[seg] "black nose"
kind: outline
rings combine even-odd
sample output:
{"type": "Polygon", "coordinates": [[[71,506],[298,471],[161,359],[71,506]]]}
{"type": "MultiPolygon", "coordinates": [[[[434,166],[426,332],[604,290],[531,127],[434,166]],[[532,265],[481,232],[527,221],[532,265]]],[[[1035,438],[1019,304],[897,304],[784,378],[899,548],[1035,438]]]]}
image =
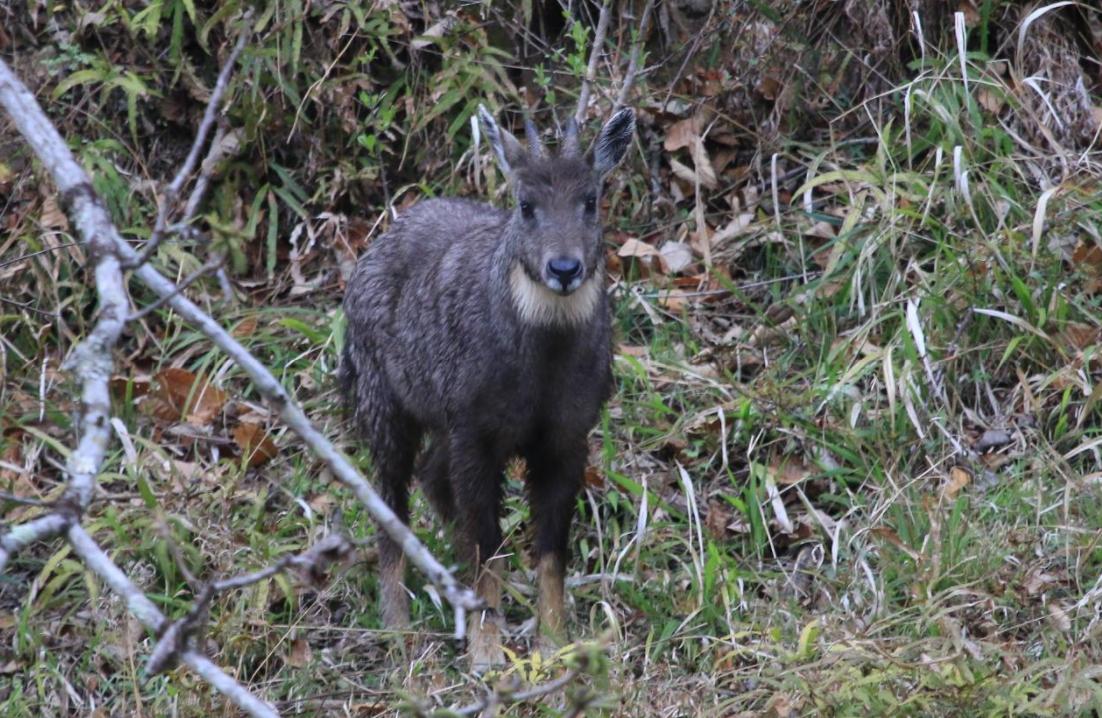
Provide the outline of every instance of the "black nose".
{"type": "Polygon", "coordinates": [[[565,289],[569,283],[580,275],[582,270],[582,266],[579,260],[569,257],[559,257],[549,261],[547,268],[549,274],[558,280],[565,289]]]}

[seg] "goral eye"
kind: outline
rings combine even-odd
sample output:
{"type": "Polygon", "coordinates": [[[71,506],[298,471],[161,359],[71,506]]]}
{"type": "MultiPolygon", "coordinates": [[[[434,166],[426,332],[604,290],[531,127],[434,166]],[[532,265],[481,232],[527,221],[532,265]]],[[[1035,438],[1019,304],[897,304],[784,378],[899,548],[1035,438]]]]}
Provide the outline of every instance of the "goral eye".
{"type": "Polygon", "coordinates": [[[584,201],[584,206],[586,213],[593,214],[596,210],[597,199],[595,194],[587,195],[584,201]]]}
{"type": "Polygon", "coordinates": [[[521,200],[519,204],[520,209],[522,214],[525,219],[532,219],[534,216],[534,208],[531,202],[525,200],[521,200]]]}

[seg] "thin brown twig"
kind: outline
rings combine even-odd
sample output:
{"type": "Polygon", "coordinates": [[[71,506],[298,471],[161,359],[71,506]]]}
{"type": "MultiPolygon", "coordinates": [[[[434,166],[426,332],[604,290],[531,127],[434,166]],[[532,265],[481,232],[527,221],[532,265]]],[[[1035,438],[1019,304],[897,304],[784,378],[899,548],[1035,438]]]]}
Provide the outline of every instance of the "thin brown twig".
{"type": "Polygon", "coordinates": [[[68,242],[37,251],[22,255],[18,257],[0,262],[0,269],[12,265],[40,255],[50,253],[65,248],[77,246],[80,242],[68,242]]]}
{"type": "MultiPolygon", "coordinates": [[[[198,269],[177,284],[176,294],[182,292],[200,278],[218,269],[222,266],[224,258],[221,254],[216,254],[198,269]]],[[[160,297],[151,304],[132,314],[126,318],[128,322],[139,321],[163,306],[169,301],[170,297],[160,297]]]]}
{"type": "Polygon", "coordinates": [[[58,317],[58,313],[39,309],[30,305],[29,303],[23,303],[6,297],[0,296],[0,302],[47,317],[56,319],[58,317]]]}
{"type": "Polygon", "coordinates": [[[4,491],[0,491],[0,500],[23,505],[34,506],[40,507],[49,505],[47,502],[37,499],[18,496],[4,491]]]}
{"type": "Polygon", "coordinates": [[[595,81],[598,60],[603,46],[609,22],[611,0],[605,0],[602,4],[592,47],[586,71],[579,94],[578,104],[575,113],[575,120],[579,127],[584,123],[586,110],[588,106],[592,83],[595,81]]]}

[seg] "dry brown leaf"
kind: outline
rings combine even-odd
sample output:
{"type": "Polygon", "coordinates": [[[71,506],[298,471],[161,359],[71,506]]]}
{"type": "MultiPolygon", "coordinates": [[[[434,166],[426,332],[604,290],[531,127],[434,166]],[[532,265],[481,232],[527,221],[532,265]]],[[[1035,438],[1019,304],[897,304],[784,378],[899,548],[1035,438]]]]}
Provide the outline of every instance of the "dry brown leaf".
{"type": "Polygon", "coordinates": [[[617,256],[625,258],[630,257],[644,259],[659,256],[659,252],[656,248],[637,239],[629,237],[617,251],[617,256]]]}
{"type": "Polygon", "coordinates": [[[1072,260],[1075,264],[1080,265],[1080,268],[1098,274],[1102,274],[1102,248],[1095,243],[1081,240],[1073,251],[1072,260]]]}
{"type": "Polygon", "coordinates": [[[757,85],[756,89],[761,96],[767,100],[774,101],[780,94],[782,87],[779,77],[782,72],[777,68],[771,68],[762,75],[761,79],[757,85]]]}
{"type": "Polygon", "coordinates": [[[672,152],[690,145],[694,139],[698,138],[703,130],[706,120],[702,113],[698,112],[691,117],[675,122],[668,127],[664,141],[664,149],[668,152],[672,152]]]}
{"type": "Polygon", "coordinates": [[[728,525],[732,523],[732,511],[730,507],[726,502],[719,499],[713,499],[708,502],[708,510],[704,520],[705,527],[711,537],[717,540],[721,540],[727,537],[728,525]]]}
{"type": "Polygon", "coordinates": [[[1028,574],[1022,586],[1028,595],[1034,596],[1051,586],[1059,585],[1062,581],[1061,577],[1053,574],[1048,573],[1038,570],[1033,570],[1028,574]]]}
{"type": "Polygon", "coordinates": [[[985,87],[980,87],[976,94],[978,103],[986,110],[991,113],[996,115],[1002,110],[1005,105],[1005,99],[1003,95],[985,87]]]}
{"type": "Polygon", "coordinates": [[[233,328],[232,333],[234,337],[241,338],[248,337],[254,334],[258,325],[257,315],[253,314],[248,316],[243,319],[233,328]]]}
{"type": "Polygon", "coordinates": [[[949,500],[954,500],[962,489],[969,485],[972,480],[971,474],[965,468],[958,466],[954,466],[950,469],[948,478],[941,488],[941,493],[943,497],[949,500]]]}
{"type": "Polygon", "coordinates": [[[1071,621],[1066,611],[1054,602],[1047,605],[1053,624],[1062,632],[1067,633],[1071,631],[1072,627],[1071,621]]]}
{"type": "Polygon", "coordinates": [[[833,225],[825,221],[821,220],[816,222],[807,230],[803,234],[808,237],[812,237],[829,240],[835,239],[836,233],[833,225]]]}
{"type": "Polygon", "coordinates": [[[114,375],[109,381],[110,392],[115,399],[121,401],[125,400],[128,385],[130,385],[131,399],[136,399],[148,394],[151,386],[152,380],[150,376],[146,374],[141,374],[133,376],[114,375]]]}
{"type": "Polygon", "coordinates": [[[718,181],[713,166],[703,142],[701,138],[697,137],[691,142],[690,147],[696,173],[701,185],[709,189],[716,189],[718,186],[718,181]]]}
{"type": "Polygon", "coordinates": [[[591,464],[586,467],[584,474],[584,483],[586,487],[597,490],[604,490],[606,487],[606,482],[604,477],[599,468],[591,464]]]}
{"type": "Polygon", "coordinates": [[[1059,332],[1059,336],[1071,349],[1078,350],[1082,350],[1098,342],[1100,334],[1099,328],[1084,323],[1070,322],[1059,332]]]}
{"type": "Polygon", "coordinates": [[[887,527],[878,526],[873,528],[869,531],[874,535],[884,540],[901,552],[905,553],[910,558],[917,563],[922,560],[922,555],[906,545],[895,531],[887,527]]]}
{"type": "Polygon", "coordinates": [[[979,10],[971,0],[964,0],[958,4],[957,11],[963,14],[966,27],[971,28],[975,28],[982,20],[982,16],[979,10]]]}
{"type": "Polygon", "coordinates": [[[247,464],[249,468],[254,468],[274,458],[278,452],[278,448],[271,436],[262,425],[251,423],[240,423],[234,428],[232,433],[235,443],[241,448],[243,455],[247,457],[247,464]]]}
{"type": "Polygon", "coordinates": [[[307,502],[310,507],[317,513],[322,515],[326,515],[335,503],[335,499],[332,494],[323,492],[316,495],[307,502]]]}
{"type": "Polygon", "coordinates": [[[698,181],[696,173],[686,165],[673,158],[668,159],[672,171],[676,177],[694,186],[698,181]]]}
{"type": "Polygon", "coordinates": [[[662,307],[673,312],[680,312],[686,305],[690,295],[682,290],[673,289],[667,292],[661,292],[657,300],[658,304],[662,307]]]}
{"type": "Polygon", "coordinates": [[[65,215],[59,207],[56,197],[50,196],[44,201],[39,221],[40,225],[46,229],[68,229],[68,221],[65,215]]]}
{"type": "Polygon", "coordinates": [[[311,662],[312,658],[312,652],[307,641],[302,638],[297,638],[291,642],[291,647],[286,659],[286,663],[291,666],[297,668],[303,668],[311,662]]]}
{"type": "Polygon", "coordinates": [[[793,485],[809,477],[812,472],[811,468],[801,459],[796,458],[780,457],[770,465],[769,470],[778,485],[793,485]]]}
{"type": "Polygon", "coordinates": [[[749,212],[744,212],[735,215],[728,224],[725,225],[714,233],[711,238],[712,245],[715,246],[739,235],[751,224],[754,218],[754,214],[749,212]]]}
{"type": "Polygon", "coordinates": [[[227,399],[227,393],[216,387],[204,378],[184,369],[169,367],[154,376],[158,386],[157,391],[153,393],[154,403],[152,408],[154,415],[166,421],[177,421],[184,416],[188,422],[200,427],[209,424],[221,411],[227,399]]]}

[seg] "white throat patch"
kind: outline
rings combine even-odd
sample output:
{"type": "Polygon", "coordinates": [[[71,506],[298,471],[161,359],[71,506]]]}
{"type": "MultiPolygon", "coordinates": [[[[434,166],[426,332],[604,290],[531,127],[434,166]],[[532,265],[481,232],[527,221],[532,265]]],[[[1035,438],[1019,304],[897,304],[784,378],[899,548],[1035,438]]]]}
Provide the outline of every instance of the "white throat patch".
{"type": "Polygon", "coordinates": [[[532,280],[518,262],[514,266],[510,274],[510,288],[517,311],[524,322],[536,325],[547,325],[570,326],[581,324],[590,318],[596,310],[602,289],[600,277],[588,276],[577,289],[569,295],[563,296],[553,291],[541,283],[532,280]]]}

